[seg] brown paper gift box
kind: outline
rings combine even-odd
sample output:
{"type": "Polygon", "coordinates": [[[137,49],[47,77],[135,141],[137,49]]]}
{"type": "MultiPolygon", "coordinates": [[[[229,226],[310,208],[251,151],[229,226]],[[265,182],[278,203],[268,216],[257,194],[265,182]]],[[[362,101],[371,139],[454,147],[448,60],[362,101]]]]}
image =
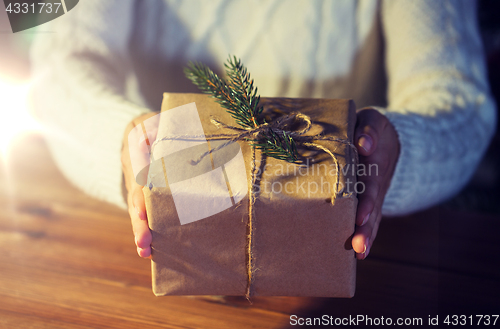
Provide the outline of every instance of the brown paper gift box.
{"type": "MultiPolygon", "coordinates": [[[[252,263],[250,296],[286,296],[353,297],[355,290],[356,259],[350,243],[354,230],[357,201],[355,193],[349,193],[355,181],[355,170],[344,170],[355,166],[355,154],[348,145],[325,140],[316,142],[332,150],[341,165],[340,182],[344,189],[337,198],[333,206],[330,201],[336,176],[331,175],[332,159],[327,157],[323,161],[308,166],[309,172],[302,166],[263,156],[257,151],[256,166],[265,169],[259,176],[261,188],[254,205],[253,232],[251,243],[252,263]],[[295,187],[282,192],[263,187],[278,181],[295,187]],[[306,188],[320,185],[324,187],[313,192],[306,188]],[[280,175],[273,174],[273,168],[281,168],[280,175]]],[[[184,225],[180,223],[168,183],[166,187],[143,187],[149,223],[152,233],[152,269],[153,291],[155,295],[245,295],[249,284],[248,261],[248,194],[234,206],[207,218],[184,225]]],[[[262,98],[266,114],[274,107],[283,112],[299,111],[310,117],[314,125],[308,135],[322,134],[352,141],[355,121],[355,106],[351,100],[326,99],[312,99],[262,98]]],[[[206,135],[221,133],[209,120],[213,114],[222,122],[236,126],[235,120],[210,97],[200,94],[164,93],[162,112],[190,103],[195,103],[206,135]]],[[[250,177],[251,147],[244,141],[237,141],[242,150],[248,178],[250,177]]]]}

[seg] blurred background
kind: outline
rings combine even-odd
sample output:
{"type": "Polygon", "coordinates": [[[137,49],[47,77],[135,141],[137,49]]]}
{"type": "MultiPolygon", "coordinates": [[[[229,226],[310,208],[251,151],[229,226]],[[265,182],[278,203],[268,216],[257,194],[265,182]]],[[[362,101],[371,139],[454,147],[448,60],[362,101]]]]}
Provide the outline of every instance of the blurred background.
{"type": "MultiPolygon", "coordinates": [[[[29,115],[29,106],[27,98],[30,81],[29,47],[36,33],[51,33],[43,25],[13,34],[7,15],[3,7],[0,11],[0,112],[3,124],[0,133],[0,146],[3,156],[5,157],[13,140],[23,134],[37,131],[41,128],[37,124],[29,115]]],[[[487,153],[470,184],[459,195],[445,203],[444,207],[459,210],[463,209],[487,213],[500,214],[500,170],[500,140],[497,132],[487,153]]],[[[488,68],[490,86],[497,103],[500,104],[500,21],[497,16],[500,11],[500,1],[496,0],[479,0],[478,18],[482,36],[488,68]]]]}
{"type": "MultiPolygon", "coordinates": [[[[497,131],[484,158],[470,183],[463,191],[440,207],[384,223],[384,229],[380,230],[377,245],[366,261],[358,262],[357,296],[352,299],[290,298],[277,297],[256,299],[252,308],[244,298],[224,299],[218,295],[204,302],[199,298],[183,297],[157,298],[152,295],[150,264],[137,257],[126,213],[73,189],[55,167],[41,138],[24,138],[31,134],[39,134],[42,128],[30,115],[28,97],[31,80],[29,56],[30,45],[37,34],[53,33],[44,25],[13,33],[4,6],[4,0],[0,3],[0,208],[0,328],[84,328],[93,327],[120,328],[198,327],[231,328],[247,325],[283,327],[288,315],[319,316],[335,311],[337,315],[366,314],[373,316],[427,315],[450,310],[455,314],[497,314],[500,296],[498,231],[500,210],[500,135],[497,131]],[[21,148],[23,140],[31,143],[30,148],[21,148]],[[25,157],[17,155],[32,152],[25,157]],[[218,304],[228,303],[227,308],[218,304]],[[440,209],[446,209],[444,217],[440,209]]],[[[480,0],[478,4],[478,19],[484,46],[491,90],[496,102],[500,105],[500,0],[480,0]]]]}

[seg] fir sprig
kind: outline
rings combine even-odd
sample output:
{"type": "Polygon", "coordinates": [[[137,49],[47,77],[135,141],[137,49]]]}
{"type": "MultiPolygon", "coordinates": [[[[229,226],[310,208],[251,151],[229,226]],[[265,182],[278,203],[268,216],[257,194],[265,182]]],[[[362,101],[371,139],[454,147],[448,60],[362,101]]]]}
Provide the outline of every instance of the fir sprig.
{"type": "MultiPolygon", "coordinates": [[[[254,86],[254,82],[250,75],[239,59],[230,56],[225,65],[228,80],[221,79],[218,75],[205,65],[197,62],[188,64],[184,71],[186,75],[202,92],[211,95],[223,107],[227,110],[240,126],[246,129],[253,129],[258,127],[266,121],[259,117],[264,107],[259,106],[260,97],[257,92],[257,87],[254,86]]],[[[262,151],[264,155],[291,162],[297,162],[298,156],[296,144],[294,140],[288,132],[282,131],[278,133],[270,129],[265,133],[260,134],[258,140],[252,140],[252,146],[262,151]]]]}
{"type": "Polygon", "coordinates": [[[257,87],[254,87],[254,82],[247,70],[242,64],[241,61],[234,56],[233,58],[229,57],[227,63],[224,64],[229,79],[230,87],[234,90],[234,95],[241,103],[244,108],[244,112],[250,114],[252,118],[256,118],[254,124],[258,124],[258,116],[262,113],[263,107],[259,105],[260,97],[257,93],[258,91],[257,87]]]}
{"type": "Polygon", "coordinates": [[[205,65],[201,63],[189,63],[187,68],[184,70],[186,75],[193,83],[199,87],[201,91],[214,97],[218,103],[228,111],[231,115],[242,127],[251,129],[257,127],[259,124],[257,117],[260,112],[252,110],[252,95],[242,92],[231,86],[205,65]]]}
{"type": "Polygon", "coordinates": [[[280,133],[276,133],[270,129],[269,133],[264,140],[252,144],[255,148],[261,150],[264,155],[272,157],[280,160],[284,160],[290,162],[297,162],[297,151],[295,142],[289,134],[285,132],[280,133]]]}

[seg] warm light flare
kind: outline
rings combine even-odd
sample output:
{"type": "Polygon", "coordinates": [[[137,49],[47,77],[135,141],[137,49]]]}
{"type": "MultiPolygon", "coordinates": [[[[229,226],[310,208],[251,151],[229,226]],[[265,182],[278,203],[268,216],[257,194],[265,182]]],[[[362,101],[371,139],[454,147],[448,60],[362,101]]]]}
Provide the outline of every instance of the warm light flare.
{"type": "Polygon", "coordinates": [[[9,149],[13,140],[21,135],[30,132],[40,130],[40,124],[29,114],[28,96],[30,85],[28,82],[18,83],[10,82],[0,78],[0,113],[1,123],[0,130],[0,151],[2,155],[5,155],[9,149]]]}

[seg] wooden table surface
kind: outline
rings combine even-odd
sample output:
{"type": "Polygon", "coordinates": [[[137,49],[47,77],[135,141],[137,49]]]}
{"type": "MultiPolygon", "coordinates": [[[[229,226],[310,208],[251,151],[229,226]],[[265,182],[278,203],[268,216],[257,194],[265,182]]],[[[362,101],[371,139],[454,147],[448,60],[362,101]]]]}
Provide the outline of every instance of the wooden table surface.
{"type": "Polygon", "coordinates": [[[496,216],[456,212],[437,208],[402,218],[384,219],[369,259],[358,262],[357,293],[353,299],[301,298],[254,298],[251,306],[244,298],[228,297],[155,297],[151,290],[150,263],[137,257],[127,213],[112,206],[88,197],[68,183],[55,166],[44,142],[37,134],[20,139],[0,166],[0,328],[284,328],[290,326],[290,315],[309,317],[333,316],[338,318],[361,315],[372,317],[422,317],[425,324],[429,316],[452,314],[500,314],[500,218],[496,216]]]}

